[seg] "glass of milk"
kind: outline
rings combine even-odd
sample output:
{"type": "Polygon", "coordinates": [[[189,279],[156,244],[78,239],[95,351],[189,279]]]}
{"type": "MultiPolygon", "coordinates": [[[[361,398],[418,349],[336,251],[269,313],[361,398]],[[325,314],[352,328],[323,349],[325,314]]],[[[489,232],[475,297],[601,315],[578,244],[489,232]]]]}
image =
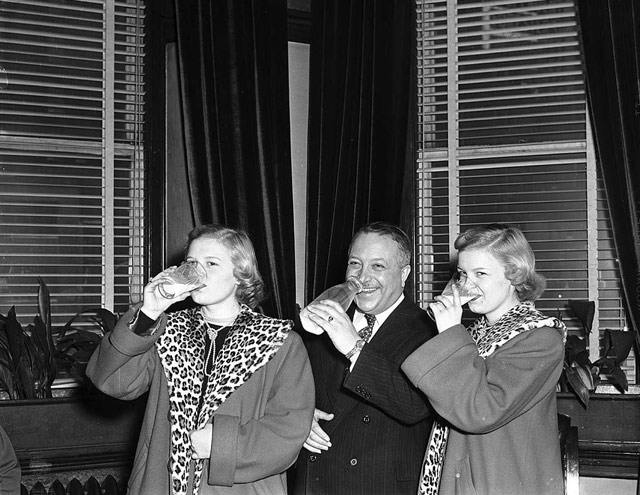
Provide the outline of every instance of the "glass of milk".
{"type": "MultiPolygon", "coordinates": [[[[466,277],[467,276],[457,271],[448,282],[441,295],[450,297],[452,300],[453,296],[452,287],[455,285],[458,291],[460,297],[461,305],[464,305],[482,296],[482,292],[477,285],[466,277]]],[[[430,317],[435,320],[432,310],[428,307],[426,310],[430,317]]]]}
{"type": "Polygon", "coordinates": [[[206,281],[207,275],[206,271],[202,264],[195,260],[190,260],[184,262],[173,271],[164,276],[167,280],[158,286],[158,290],[162,296],[167,299],[171,299],[181,294],[195,290],[204,286],[206,281]]]}

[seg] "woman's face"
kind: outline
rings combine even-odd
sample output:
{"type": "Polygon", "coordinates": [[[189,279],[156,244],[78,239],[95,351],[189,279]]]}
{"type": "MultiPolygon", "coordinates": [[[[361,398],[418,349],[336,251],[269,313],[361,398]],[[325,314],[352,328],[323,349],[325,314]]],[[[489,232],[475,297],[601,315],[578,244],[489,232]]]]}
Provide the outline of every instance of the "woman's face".
{"type": "Polygon", "coordinates": [[[186,260],[195,260],[199,262],[205,267],[207,273],[206,286],[192,292],[191,296],[194,302],[203,306],[216,305],[223,305],[227,303],[237,304],[236,291],[238,282],[233,273],[234,267],[229,250],[218,240],[207,237],[201,237],[191,242],[187,253],[186,260]]]}
{"type": "Polygon", "coordinates": [[[482,296],[469,303],[469,309],[475,313],[486,315],[489,323],[493,323],[510,309],[519,303],[515,289],[505,275],[505,266],[489,252],[483,249],[473,249],[460,252],[458,256],[458,270],[466,275],[470,281],[476,284],[482,292],[482,296]]]}

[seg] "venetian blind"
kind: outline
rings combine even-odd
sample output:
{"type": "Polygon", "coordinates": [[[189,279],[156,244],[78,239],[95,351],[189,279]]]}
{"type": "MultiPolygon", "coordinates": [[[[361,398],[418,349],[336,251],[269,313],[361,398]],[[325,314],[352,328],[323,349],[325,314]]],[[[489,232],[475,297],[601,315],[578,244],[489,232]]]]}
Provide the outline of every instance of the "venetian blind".
{"type": "MultiPolygon", "coordinates": [[[[594,327],[602,329],[612,323],[610,305],[620,314],[619,278],[614,265],[610,231],[602,219],[606,216],[606,205],[598,194],[596,167],[587,116],[585,89],[576,11],[573,1],[521,1],[417,0],[418,48],[418,233],[418,286],[420,303],[426,304],[443,288],[449,276],[453,241],[460,232],[474,225],[496,222],[515,224],[523,230],[536,254],[537,268],[548,280],[548,289],[536,305],[547,314],[560,315],[573,332],[579,325],[566,305],[569,299],[595,300],[597,309],[594,327]],[[601,280],[606,269],[607,283],[601,280]]],[[[598,335],[595,331],[589,343],[592,356],[598,357],[598,335]]]]}
{"type": "Polygon", "coordinates": [[[121,313],[139,293],[144,261],[144,171],[143,167],[144,57],[144,3],[140,0],[2,0],[0,5],[0,184],[0,312],[5,313],[14,304],[19,318],[28,321],[35,312],[38,277],[42,278],[50,290],[53,316],[62,322],[83,308],[102,307],[121,313]]]}

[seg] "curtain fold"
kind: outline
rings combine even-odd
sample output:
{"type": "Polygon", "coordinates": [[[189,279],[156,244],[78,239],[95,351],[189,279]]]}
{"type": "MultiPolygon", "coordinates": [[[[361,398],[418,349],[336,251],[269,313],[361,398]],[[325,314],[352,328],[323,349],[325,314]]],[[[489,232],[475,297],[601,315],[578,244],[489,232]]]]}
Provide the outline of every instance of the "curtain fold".
{"type": "Polygon", "coordinates": [[[408,139],[412,139],[413,127],[410,114],[416,110],[411,105],[414,84],[412,68],[415,63],[415,4],[408,0],[311,0],[311,32],[308,152],[308,188],[306,284],[306,297],[308,303],[326,287],[344,280],[348,246],[354,232],[365,223],[383,220],[411,229],[413,225],[402,225],[407,209],[405,205],[414,197],[413,182],[405,178],[415,173],[414,155],[409,150],[408,139]]]}
{"type": "Polygon", "coordinates": [[[631,324],[636,333],[636,340],[640,346],[640,239],[639,235],[640,223],[640,51],[640,4],[635,0],[578,0],[578,6],[587,75],[587,93],[599,164],[602,171],[611,218],[614,239],[622,280],[623,292],[631,324]]]}
{"type": "Polygon", "coordinates": [[[247,230],[255,246],[260,270],[265,280],[270,297],[263,304],[264,313],[293,319],[296,315],[295,299],[294,247],[288,87],[287,0],[175,0],[181,95],[189,186],[195,224],[218,223],[247,230]]]}

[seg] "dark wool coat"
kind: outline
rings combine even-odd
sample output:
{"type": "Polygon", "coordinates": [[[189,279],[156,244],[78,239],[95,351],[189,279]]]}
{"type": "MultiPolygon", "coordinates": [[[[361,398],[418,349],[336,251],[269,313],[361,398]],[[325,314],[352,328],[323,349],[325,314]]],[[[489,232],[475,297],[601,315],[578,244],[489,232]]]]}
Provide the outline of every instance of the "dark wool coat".
{"type": "Polygon", "coordinates": [[[0,495],[12,495],[20,493],[21,471],[20,465],[18,461],[11,441],[5,430],[0,425],[0,495]]]}
{"type": "Polygon", "coordinates": [[[308,347],[316,385],[316,408],[335,415],[333,420],[319,422],[330,438],[333,445],[321,454],[314,454],[303,448],[296,464],[296,495],[381,495],[415,495],[423,454],[432,422],[430,418],[431,410],[422,393],[414,387],[400,369],[400,365],[409,354],[428,339],[436,334],[435,326],[426,313],[405,297],[379,328],[369,343],[365,345],[351,373],[349,369],[350,362],[339,353],[324,334],[313,339],[308,347]]]}

